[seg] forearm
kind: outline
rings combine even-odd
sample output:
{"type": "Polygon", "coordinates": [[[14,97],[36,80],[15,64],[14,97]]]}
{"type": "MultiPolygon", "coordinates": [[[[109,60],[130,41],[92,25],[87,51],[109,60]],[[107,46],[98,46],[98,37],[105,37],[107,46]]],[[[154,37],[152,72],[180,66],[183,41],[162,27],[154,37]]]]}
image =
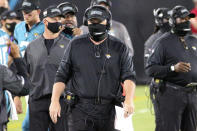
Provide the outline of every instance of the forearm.
{"type": "Polygon", "coordinates": [[[128,101],[133,101],[134,100],[135,90],[136,86],[134,82],[130,80],[125,80],[124,83],[124,88],[126,96],[125,95],[125,100],[128,101]]]}
{"type": "Polygon", "coordinates": [[[52,95],[51,102],[58,102],[60,98],[60,97],[64,90],[66,86],[65,85],[63,82],[58,82],[54,84],[53,89],[52,95]]]}
{"type": "Polygon", "coordinates": [[[170,66],[163,66],[157,65],[153,65],[148,67],[145,69],[145,71],[148,76],[160,79],[163,79],[167,77],[173,73],[170,71],[170,66]]]}

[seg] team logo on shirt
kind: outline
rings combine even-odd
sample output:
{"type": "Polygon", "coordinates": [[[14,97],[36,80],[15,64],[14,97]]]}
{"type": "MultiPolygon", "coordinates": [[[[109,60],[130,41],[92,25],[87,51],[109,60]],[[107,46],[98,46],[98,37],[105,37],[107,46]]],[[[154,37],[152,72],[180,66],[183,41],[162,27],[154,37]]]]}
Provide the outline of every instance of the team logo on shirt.
{"type": "Polygon", "coordinates": [[[192,49],[196,51],[197,49],[195,46],[192,46],[192,49]]]}
{"type": "Polygon", "coordinates": [[[60,46],[59,44],[60,48],[64,48],[64,44],[60,44],[60,46]]]}
{"type": "Polygon", "coordinates": [[[107,59],[110,59],[111,57],[111,55],[109,54],[107,54],[105,55],[107,59]]]}
{"type": "Polygon", "coordinates": [[[34,36],[37,37],[40,35],[38,33],[34,33],[34,36]]]}

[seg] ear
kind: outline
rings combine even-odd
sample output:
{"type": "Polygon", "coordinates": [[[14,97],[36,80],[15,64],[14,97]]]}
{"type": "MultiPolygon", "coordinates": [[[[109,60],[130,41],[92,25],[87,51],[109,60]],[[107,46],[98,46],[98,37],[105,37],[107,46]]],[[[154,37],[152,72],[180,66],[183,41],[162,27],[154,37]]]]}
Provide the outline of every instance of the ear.
{"type": "Polygon", "coordinates": [[[40,16],[41,11],[39,8],[37,11],[40,16]]]}

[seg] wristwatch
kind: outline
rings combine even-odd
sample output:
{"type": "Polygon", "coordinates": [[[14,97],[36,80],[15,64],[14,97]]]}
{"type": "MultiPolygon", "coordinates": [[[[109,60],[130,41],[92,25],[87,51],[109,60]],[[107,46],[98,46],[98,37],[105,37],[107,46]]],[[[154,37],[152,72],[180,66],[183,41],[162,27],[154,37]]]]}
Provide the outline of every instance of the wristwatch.
{"type": "Polygon", "coordinates": [[[175,70],[175,66],[173,64],[171,67],[170,65],[170,69],[173,73],[175,70]]]}

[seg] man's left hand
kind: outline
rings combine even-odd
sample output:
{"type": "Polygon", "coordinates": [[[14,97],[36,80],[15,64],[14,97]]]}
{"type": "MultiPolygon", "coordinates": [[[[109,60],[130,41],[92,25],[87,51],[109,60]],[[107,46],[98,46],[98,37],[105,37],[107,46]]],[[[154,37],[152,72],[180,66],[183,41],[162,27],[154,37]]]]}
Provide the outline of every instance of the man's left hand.
{"type": "Polygon", "coordinates": [[[74,36],[78,36],[83,34],[83,31],[79,28],[74,28],[73,30],[73,34],[74,36]]]}

